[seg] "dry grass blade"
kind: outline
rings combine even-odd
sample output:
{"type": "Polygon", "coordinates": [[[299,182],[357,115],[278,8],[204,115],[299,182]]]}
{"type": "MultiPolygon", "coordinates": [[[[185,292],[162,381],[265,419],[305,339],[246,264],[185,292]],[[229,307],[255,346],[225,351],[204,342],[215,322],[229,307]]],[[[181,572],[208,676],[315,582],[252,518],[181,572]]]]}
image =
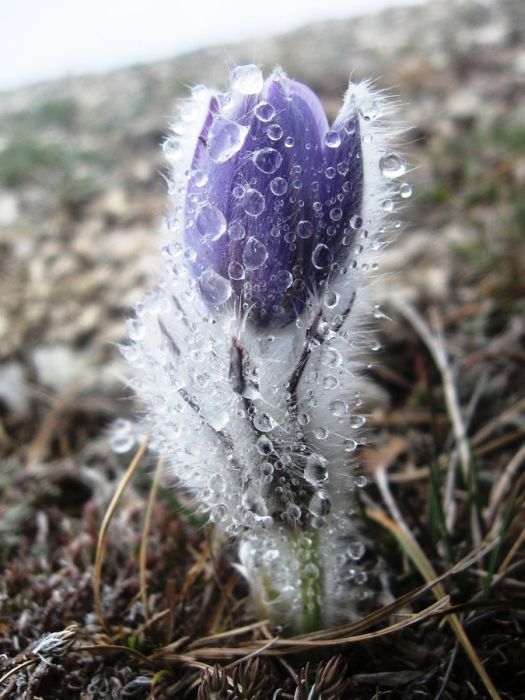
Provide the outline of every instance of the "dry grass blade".
{"type": "MultiPolygon", "coordinates": [[[[0,679],[0,685],[6,681],[10,676],[20,671],[29,666],[39,662],[39,659],[36,657],[25,661],[17,665],[4,674],[0,679]]],[[[3,697],[3,693],[2,695],[0,697],[3,697]]]]}
{"type": "Polygon", "coordinates": [[[119,484],[105,513],[99,532],[94,566],[93,583],[94,609],[101,625],[108,635],[110,631],[103,614],[100,589],[102,568],[105,551],[106,537],[107,531],[117,506],[131,479],[142,459],[148,446],[149,439],[147,439],[141,444],[119,484]]]}
{"type": "MultiPolygon", "coordinates": [[[[447,596],[415,614],[407,615],[405,619],[375,631],[354,635],[329,639],[318,639],[296,638],[285,639],[276,637],[270,640],[261,640],[261,644],[251,642],[235,647],[211,647],[196,649],[192,652],[196,657],[212,659],[224,659],[232,656],[257,655],[268,655],[293,654],[310,649],[331,647],[357,643],[385,636],[401,630],[434,615],[439,612],[448,608],[450,600],[448,596],[447,596]]],[[[169,654],[166,658],[172,658],[169,654]]]]}
{"type": "Polygon", "coordinates": [[[500,504],[504,496],[510,488],[512,481],[519,469],[525,461],[525,443],[510,460],[491,490],[488,505],[485,516],[487,523],[491,523],[500,504]]]}
{"type": "MultiPolygon", "coordinates": [[[[440,333],[434,334],[430,329],[427,323],[415,308],[407,302],[396,299],[395,306],[399,311],[410,323],[420,336],[427,347],[441,375],[446,404],[453,430],[465,483],[471,483],[471,454],[457,390],[454,378],[454,373],[440,333]]],[[[447,525],[451,532],[453,528],[455,515],[455,506],[453,498],[453,490],[455,486],[455,464],[453,460],[447,476],[447,485],[445,491],[443,506],[443,511],[448,514],[447,525]]],[[[477,543],[481,542],[481,537],[479,525],[473,514],[473,533],[477,533],[477,543]]],[[[434,319],[439,328],[438,314],[434,314],[434,319]]]]}
{"type": "Polygon", "coordinates": [[[147,593],[146,570],[148,542],[152,519],[157,496],[159,483],[164,464],[164,460],[161,456],[158,461],[148,499],[140,547],[139,558],[139,568],[140,594],[146,620],[150,618],[147,593]]]}
{"type": "MultiPolygon", "coordinates": [[[[385,514],[376,513],[375,520],[381,524],[392,533],[403,549],[426,580],[431,582],[436,578],[436,574],[430,562],[415,539],[404,525],[399,525],[385,514]]],[[[453,631],[468,657],[483,683],[492,700],[501,700],[498,692],[484,668],[476,652],[464,630],[458,616],[452,613],[447,615],[447,619],[453,631]]],[[[437,599],[441,600],[446,594],[441,582],[437,583],[433,582],[432,589],[437,599]]]]}

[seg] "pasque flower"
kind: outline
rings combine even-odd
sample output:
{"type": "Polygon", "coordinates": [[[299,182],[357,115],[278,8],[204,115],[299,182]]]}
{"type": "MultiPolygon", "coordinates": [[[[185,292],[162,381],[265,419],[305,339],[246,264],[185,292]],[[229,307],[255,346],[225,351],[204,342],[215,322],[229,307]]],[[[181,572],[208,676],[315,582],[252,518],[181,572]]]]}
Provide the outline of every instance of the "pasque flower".
{"type": "Polygon", "coordinates": [[[341,111],[330,127],[318,97],[307,87],[290,79],[278,68],[265,80],[256,65],[234,68],[226,94],[197,86],[164,146],[170,167],[169,190],[171,199],[163,253],[167,268],[157,289],[139,305],[129,325],[130,344],[122,350],[135,369],[132,384],[144,403],[156,448],[167,456],[171,473],[192,490],[210,519],[239,540],[240,567],[252,586],[254,596],[276,622],[303,631],[358,616],[362,603],[372,596],[377,570],[359,526],[355,493],[364,482],[352,455],[361,440],[362,425],[359,371],[369,344],[364,324],[370,315],[363,281],[388,229],[383,218],[393,207],[394,181],[406,171],[403,159],[388,149],[387,101],[366,83],[349,86],[341,111]]]}

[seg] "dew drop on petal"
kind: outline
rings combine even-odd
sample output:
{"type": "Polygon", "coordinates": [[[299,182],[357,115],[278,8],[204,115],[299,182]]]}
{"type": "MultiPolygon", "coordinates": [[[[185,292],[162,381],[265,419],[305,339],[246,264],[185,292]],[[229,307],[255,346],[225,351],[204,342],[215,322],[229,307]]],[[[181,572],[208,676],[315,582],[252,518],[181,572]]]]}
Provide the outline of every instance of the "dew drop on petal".
{"type": "Polygon", "coordinates": [[[250,216],[256,217],[261,214],[265,207],[265,198],[257,189],[248,188],[245,192],[242,201],[242,205],[245,212],[250,216]]]}
{"type": "Polygon", "coordinates": [[[402,175],[406,172],[406,163],[397,153],[388,153],[380,158],[379,165],[381,171],[384,176],[390,179],[396,178],[402,175]]]}
{"type": "Polygon", "coordinates": [[[293,275],[287,270],[281,270],[276,273],[275,278],[275,285],[279,290],[284,291],[292,285],[293,281],[293,275]]]}
{"type": "Polygon", "coordinates": [[[259,412],[255,414],[253,420],[253,424],[256,430],[264,433],[269,432],[274,429],[276,424],[272,417],[267,413],[263,412],[259,412]]]}
{"type": "Polygon", "coordinates": [[[265,263],[268,257],[268,251],[265,245],[252,236],[250,236],[246,241],[243,253],[243,259],[244,265],[247,270],[255,270],[265,263]]]}
{"type": "Polygon", "coordinates": [[[198,211],[195,221],[196,226],[200,234],[212,241],[216,241],[223,235],[226,230],[226,221],[223,214],[218,208],[211,204],[204,204],[198,211]]]}
{"type": "Polygon", "coordinates": [[[270,189],[273,194],[277,196],[281,196],[285,194],[288,188],[287,182],[284,178],[280,177],[275,177],[270,183],[270,189]]]}
{"type": "Polygon", "coordinates": [[[272,141],[280,140],[283,134],[283,131],[280,125],[276,123],[269,125],[266,132],[268,136],[272,141]]]}
{"type": "Polygon", "coordinates": [[[238,66],[230,71],[230,85],[233,91],[246,95],[258,94],[262,89],[263,85],[263,76],[259,67],[253,64],[247,64],[249,65],[238,66]]]}
{"type": "Polygon", "coordinates": [[[214,120],[210,130],[207,143],[207,147],[210,157],[215,163],[220,164],[226,162],[241,149],[248,133],[249,128],[226,119],[219,115],[214,120]]]}
{"type": "Polygon", "coordinates": [[[243,224],[239,222],[232,222],[228,228],[228,232],[230,239],[235,241],[242,240],[245,235],[245,228],[243,224]]]}
{"type": "Polygon", "coordinates": [[[330,403],[330,410],[332,414],[338,417],[344,416],[347,410],[347,405],[345,401],[341,400],[335,400],[330,403]]]}
{"type": "Polygon", "coordinates": [[[332,252],[328,246],[324,244],[320,243],[315,248],[312,254],[312,263],[315,268],[321,270],[325,269],[329,267],[333,260],[333,256],[332,252]]]}
{"type": "Polygon", "coordinates": [[[338,380],[335,376],[332,375],[328,375],[324,378],[323,382],[324,388],[328,389],[332,389],[338,386],[339,383],[338,380]]]}
{"type": "Polygon", "coordinates": [[[308,456],[304,472],[305,479],[309,482],[315,485],[320,485],[326,482],[328,479],[327,460],[316,453],[313,453],[308,456]]]}
{"type": "Polygon", "coordinates": [[[195,187],[202,188],[207,184],[208,180],[208,176],[204,171],[197,169],[192,172],[190,178],[191,182],[195,187]]]}
{"type": "Polygon", "coordinates": [[[399,189],[400,196],[405,199],[409,198],[412,194],[412,189],[411,185],[407,183],[402,183],[399,189]]]}
{"type": "Polygon", "coordinates": [[[285,147],[290,148],[292,148],[294,145],[295,141],[293,137],[289,136],[287,138],[286,136],[284,143],[285,147]]]}
{"type": "Polygon", "coordinates": [[[282,156],[278,151],[272,148],[263,148],[256,151],[253,156],[253,160],[257,168],[262,172],[268,174],[274,173],[282,165],[282,156]]]}
{"type": "Polygon", "coordinates": [[[324,298],[324,303],[326,307],[331,309],[336,307],[339,301],[340,296],[338,292],[331,290],[325,293],[324,298]]]}
{"type": "Polygon", "coordinates": [[[360,428],[361,427],[365,424],[366,420],[364,416],[358,415],[354,415],[350,416],[350,427],[356,429],[360,428]]]}
{"type": "Polygon", "coordinates": [[[272,453],[274,448],[273,449],[273,444],[269,438],[263,435],[257,440],[256,444],[256,448],[259,453],[263,455],[268,455],[272,453]]]}
{"type": "Polygon", "coordinates": [[[333,130],[329,130],[325,136],[325,143],[327,147],[332,148],[336,148],[340,146],[341,142],[341,138],[338,132],[333,130]]]}
{"type": "Polygon", "coordinates": [[[310,222],[306,220],[302,220],[297,224],[296,231],[298,237],[304,239],[308,239],[313,235],[314,231],[314,227],[310,222]]]}
{"type": "Polygon", "coordinates": [[[312,497],[309,503],[309,509],[311,513],[318,516],[322,516],[328,514],[331,509],[331,501],[329,495],[324,491],[317,491],[312,497]]]}
{"type": "Polygon", "coordinates": [[[199,283],[201,292],[206,301],[212,304],[219,305],[225,303],[230,297],[232,293],[232,288],[230,282],[210,268],[208,268],[199,276],[199,283]]]}
{"type": "Polygon", "coordinates": [[[245,275],[245,271],[243,266],[240,262],[233,261],[228,264],[228,274],[230,279],[238,281],[244,279],[245,275]]]}
{"type": "Polygon", "coordinates": [[[331,220],[335,222],[336,221],[340,221],[343,215],[342,209],[339,207],[334,207],[330,210],[329,215],[331,220]]]}
{"type": "Polygon", "coordinates": [[[272,120],[275,115],[275,110],[273,106],[269,103],[265,101],[261,101],[255,107],[254,111],[256,118],[262,122],[268,122],[272,120]]]}
{"type": "Polygon", "coordinates": [[[321,426],[316,428],[313,431],[314,437],[319,440],[325,440],[328,436],[329,433],[327,429],[321,426]]]}
{"type": "Polygon", "coordinates": [[[355,230],[359,230],[362,226],[363,225],[363,221],[361,217],[357,215],[353,215],[350,219],[350,224],[351,228],[355,230]]]}
{"type": "Polygon", "coordinates": [[[350,438],[349,438],[344,441],[343,446],[345,452],[352,452],[356,450],[357,446],[357,442],[354,440],[350,438]]]}

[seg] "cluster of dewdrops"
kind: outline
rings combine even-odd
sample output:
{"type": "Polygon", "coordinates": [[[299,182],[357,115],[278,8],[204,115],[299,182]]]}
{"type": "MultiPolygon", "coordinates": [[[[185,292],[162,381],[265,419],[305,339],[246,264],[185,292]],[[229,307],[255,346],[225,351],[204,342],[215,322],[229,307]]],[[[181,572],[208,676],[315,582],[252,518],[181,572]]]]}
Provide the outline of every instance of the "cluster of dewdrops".
{"type": "MultiPolygon", "coordinates": [[[[314,200],[315,221],[301,218],[303,188],[309,187],[314,194],[338,174],[344,177],[349,166],[345,160],[314,174],[301,172],[301,153],[289,172],[282,172],[283,157],[277,148],[294,149],[294,138],[286,135],[271,104],[261,100],[254,108],[254,115],[265,127],[268,144],[249,154],[259,172],[274,176],[269,182],[269,192],[258,191],[252,182],[237,183],[231,191],[241,215],[227,220],[224,212],[207,198],[208,175],[203,171],[182,169],[184,138],[195,131],[198,99],[204,88],[196,87],[193,100],[184,105],[173,135],[163,146],[172,170],[169,189],[174,205],[168,223],[170,240],[163,250],[168,272],[157,291],[136,307],[136,317],[128,322],[128,335],[132,343],[122,351],[138,372],[132,384],[147,405],[155,449],[173,454],[182,482],[197,492],[203,512],[233,535],[248,529],[259,533],[260,565],[270,567],[279,551],[264,541],[264,532],[276,527],[286,527],[303,517],[302,502],[294,497],[304,483],[309,488],[308,521],[314,530],[327,532],[327,541],[333,543],[335,559],[342,572],[338,585],[347,596],[349,583],[364,585],[368,574],[356,564],[364,555],[365,545],[357,536],[351,507],[340,513],[333,508],[333,500],[367,484],[364,476],[354,473],[354,467],[347,460],[359,444],[356,438],[366,419],[357,413],[362,402],[358,394],[347,396],[345,348],[353,344],[352,334],[340,329],[342,318],[337,312],[341,294],[325,284],[321,302],[327,318],[321,370],[307,372],[302,379],[304,395],[291,418],[282,404],[273,411],[259,396],[255,381],[243,397],[231,392],[225,402],[224,375],[213,369],[213,357],[222,353],[215,323],[227,304],[241,282],[244,309],[249,309],[252,299],[304,288],[303,269],[281,270],[269,278],[266,290],[260,276],[253,285],[249,277],[266,263],[269,253],[264,243],[249,232],[256,229],[258,219],[271,213],[271,236],[282,237],[291,249],[299,238],[308,240],[321,225],[326,232],[326,241],[340,230],[346,181],[342,185],[343,191],[328,199],[326,205],[314,200]],[[241,415],[255,429],[254,448],[249,454],[258,464],[237,464],[233,447],[227,464],[221,464],[225,445],[211,441],[206,464],[194,457],[194,444],[209,437],[209,425],[190,433],[184,429],[182,414],[189,404],[203,416],[209,416],[213,430],[225,435],[241,415]],[[195,280],[191,271],[199,253],[184,237],[185,228],[192,227],[211,248],[223,237],[243,247],[242,258],[229,262],[226,278],[209,265],[195,280]],[[330,464],[323,454],[324,444],[337,445],[342,455],[338,467],[349,471],[343,488],[330,471],[330,464]],[[330,414],[330,429],[311,416],[321,393],[334,395],[327,403],[330,414]],[[181,308],[192,308],[192,300],[200,294],[210,311],[198,321],[184,317],[181,308]],[[158,347],[152,349],[148,321],[154,318],[169,330],[158,338],[158,347]],[[171,332],[175,343],[185,346],[186,354],[174,359],[168,338],[171,332]],[[283,221],[278,215],[285,206],[298,213],[292,222],[283,221]],[[187,202],[188,187],[202,194],[187,202]],[[178,303],[170,290],[177,281],[178,303]],[[250,398],[251,408],[246,409],[243,399],[250,398]],[[285,503],[281,510],[275,508],[275,502],[285,503]],[[180,278],[187,286],[181,291],[180,278]]],[[[320,242],[312,250],[312,263],[315,269],[345,274],[356,262],[365,248],[381,247],[378,236],[370,241],[364,220],[355,212],[346,224],[341,241],[354,247],[344,266],[334,260],[330,246],[320,242]]],[[[212,160],[219,165],[226,163],[244,147],[249,128],[228,119],[228,97],[223,97],[224,106],[215,116],[205,145],[212,160]]],[[[380,153],[377,167],[388,184],[388,197],[379,205],[385,213],[395,211],[397,196],[404,200],[412,195],[409,183],[394,184],[406,173],[406,162],[395,152],[380,153]]],[[[257,95],[263,87],[263,76],[256,66],[244,66],[231,72],[231,92],[243,95],[257,95]]],[[[112,449],[121,454],[130,450],[137,440],[137,431],[129,422],[119,420],[111,436],[112,449]]],[[[262,329],[258,341],[258,361],[272,356],[275,335],[262,329]]],[[[342,140],[337,132],[329,130],[324,138],[327,148],[338,148],[342,140]]],[[[267,393],[286,397],[286,386],[270,386],[267,393]]],[[[377,108],[372,103],[363,120],[373,122],[377,108]]],[[[365,128],[361,137],[365,145],[374,135],[365,128]]],[[[297,329],[306,322],[303,316],[294,321],[297,329]]],[[[379,318],[383,312],[376,306],[373,314],[379,318]]]]}
{"type": "MultiPolygon", "coordinates": [[[[254,165],[264,175],[273,175],[267,192],[261,192],[251,182],[237,182],[232,190],[235,214],[227,221],[224,212],[211,201],[205,201],[209,175],[199,169],[182,171],[176,166],[182,157],[181,144],[196,115],[196,103],[190,101],[182,109],[180,121],[174,127],[175,136],[165,142],[164,149],[174,175],[170,185],[171,193],[182,200],[174,208],[170,226],[174,239],[169,254],[180,253],[188,264],[195,263],[199,252],[191,245],[182,241],[181,228],[192,229],[212,248],[224,236],[232,246],[242,246],[242,257],[231,261],[223,276],[211,265],[201,272],[198,279],[200,292],[209,304],[220,306],[229,300],[241,284],[244,308],[248,309],[254,299],[263,298],[270,305],[274,296],[279,300],[287,289],[296,293],[304,289],[303,269],[300,265],[278,271],[267,279],[259,274],[269,257],[267,245],[255,234],[259,221],[271,219],[269,236],[284,239],[291,252],[296,247],[298,239],[308,239],[323,229],[323,241],[315,245],[311,258],[313,267],[318,271],[346,272],[335,259],[328,239],[340,234],[343,209],[341,205],[351,186],[350,181],[343,181],[340,192],[329,198],[325,205],[315,195],[330,187],[330,182],[337,176],[346,176],[350,164],[344,160],[313,173],[303,171],[300,154],[289,172],[283,172],[283,148],[292,152],[295,146],[294,137],[285,135],[273,105],[263,100],[254,106],[254,116],[264,127],[267,144],[250,153],[254,165]],[[313,220],[301,218],[300,213],[305,206],[305,195],[313,201],[313,220]],[[293,221],[288,221],[279,214],[290,205],[297,214],[293,221]],[[193,195],[184,199],[189,184],[193,195]]],[[[218,165],[226,163],[246,146],[250,128],[228,118],[228,96],[222,96],[224,106],[215,117],[207,138],[206,148],[209,156],[218,165]]],[[[341,245],[354,246],[348,257],[350,267],[357,267],[359,257],[365,248],[368,236],[366,224],[358,214],[353,214],[340,235],[341,245]]],[[[256,96],[263,88],[263,75],[257,66],[242,66],[233,70],[231,76],[231,95],[256,96]]],[[[385,179],[391,183],[406,174],[406,163],[398,153],[388,152],[380,156],[379,168],[385,179]]],[[[380,207],[387,213],[395,211],[395,195],[405,199],[411,196],[411,186],[404,181],[397,187],[391,186],[380,207]]],[[[342,143],[338,131],[328,130],[325,136],[325,147],[336,150],[342,143]]],[[[378,113],[378,105],[371,100],[364,119],[371,122],[378,113]]],[[[355,128],[355,122],[350,121],[345,129],[351,134],[355,128]]],[[[370,245],[373,249],[382,247],[377,237],[370,245]]],[[[367,131],[361,137],[365,143],[373,138],[367,131]]],[[[193,90],[196,99],[204,88],[199,86],[193,90]]],[[[362,262],[362,268],[366,271],[369,262],[362,262]]],[[[274,306],[272,311],[279,314],[279,306],[274,306]]],[[[400,228],[400,222],[394,222],[394,228],[400,228]]],[[[305,150],[312,146],[306,142],[305,150]]]]}

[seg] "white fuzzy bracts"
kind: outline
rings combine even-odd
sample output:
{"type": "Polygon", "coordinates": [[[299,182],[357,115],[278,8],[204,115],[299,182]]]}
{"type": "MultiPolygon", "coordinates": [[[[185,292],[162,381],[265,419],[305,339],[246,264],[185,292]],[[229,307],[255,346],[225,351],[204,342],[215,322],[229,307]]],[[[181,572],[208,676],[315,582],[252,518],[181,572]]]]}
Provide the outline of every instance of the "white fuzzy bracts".
{"type": "Polygon", "coordinates": [[[365,325],[372,316],[364,290],[365,277],[389,232],[384,220],[397,189],[392,183],[405,171],[404,161],[388,147],[392,131],[384,124],[389,104],[367,84],[350,85],[341,111],[331,128],[314,93],[277,70],[264,82],[256,66],[243,66],[232,71],[230,94],[196,88],[165,146],[170,166],[170,212],[163,251],[167,268],[157,289],[138,306],[135,318],[128,322],[130,344],[122,350],[134,369],[133,388],[142,399],[156,449],[166,457],[172,474],[193,493],[214,523],[240,539],[240,564],[261,603],[274,620],[305,630],[357,616],[360,602],[372,596],[367,545],[359,531],[354,492],[366,482],[355,468],[354,452],[361,440],[362,424],[359,373],[364,352],[371,346],[365,325]]]}

